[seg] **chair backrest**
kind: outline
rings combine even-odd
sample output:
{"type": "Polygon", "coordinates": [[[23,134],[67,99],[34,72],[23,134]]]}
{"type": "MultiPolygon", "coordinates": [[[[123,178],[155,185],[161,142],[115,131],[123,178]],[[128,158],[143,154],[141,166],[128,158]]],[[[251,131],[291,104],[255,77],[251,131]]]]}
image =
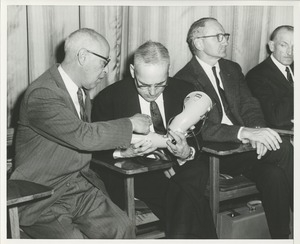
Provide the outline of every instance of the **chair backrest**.
{"type": "Polygon", "coordinates": [[[14,151],[14,135],[15,131],[14,128],[8,128],[7,131],[7,160],[6,164],[7,168],[7,177],[8,179],[11,174],[13,169],[13,165],[14,151]]]}

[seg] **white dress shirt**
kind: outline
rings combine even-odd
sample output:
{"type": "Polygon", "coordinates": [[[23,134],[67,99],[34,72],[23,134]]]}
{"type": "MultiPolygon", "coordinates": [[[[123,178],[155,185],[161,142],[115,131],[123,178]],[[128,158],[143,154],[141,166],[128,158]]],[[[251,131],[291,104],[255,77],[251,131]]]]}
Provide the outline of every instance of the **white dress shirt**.
{"type": "MultiPolygon", "coordinates": [[[[228,117],[225,112],[221,97],[220,96],[217,85],[215,77],[212,70],[212,66],[206,63],[201,60],[196,56],[196,58],[204,70],[213,86],[217,94],[221,104],[222,110],[222,119],[221,123],[224,124],[233,125],[233,124],[228,117]]],[[[220,74],[219,76],[220,70],[219,64],[218,62],[214,65],[216,68],[216,72],[220,82],[220,86],[223,90],[224,88],[220,74]]]]}
{"type": "MultiPolygon", "coordinates": [[[[74,104],[79,117],[80,119],[80,105],[78,99],[77,93],[78,89],[78,87],[67,74],[59,64],[58,70],[60,74],[68,92],[74,104]]],[[[82,90],[83,97],[83,101],[85,101],[85,94],[81,87],[80,89],[82,90]]]]}
{"type": "Polygon", "coordinates": [[[274,63],[285,77],[287,80],[287,76],[286,67],[288,67],[288,68],[290,71],[290,73],[294,81],[294,76],[292,71],[290,67],[289,66],[286,66],[280,63],[273,55],[274,54],[271,54],[271,58],[274,63]]]}
{"type": "MultiPolygon", "coordinates": [[[[150,106],[150,102],[146,101],[142,96],[138,95],[141,112],[142,114],[149,115],[151,118],[150,106]]],[[[160,95],[155,101],[157,104],[159,108],[163,121],[165,128],[166,128],[165,114],[164,105],[163,95],[161,93],[160,95]]],[[[116,149],[113,154],[113,156],[116,160],[116,158],[121,158],[121,151],[120,149],[116,149]]],[[[153,132],[154,132],[154,128],[152,124],[150,127],[150,131],[153,132]]],[[[150,158],[154,158],[154,156],[149,155],[150,158]]]]}
{"type": "MultiPolygon", "coordinates": [[[[195,56],[197,60],[207,75],[217,94],[221,104],[222,110],[222,120],[221,122],[222,124],[233,125],[233,124],[226,114],[224,108],[217,86],[216,80],[212,70],[212,66],[206,63],[200,59],[196,56],[195,56]]],[[[220,74],[219,76],[220,70],[219,64],[218,62],[214,65],[216,68],[216,72],[220,82],[220,87],[224,89],[224,88],[220,74]]],[[[240,127],[240,128],[237,135],[237,137],[240,141],[241,139],[240,137],[241,131],[244,127],[240,127]]]]}
{"type": "MultiPolygon", "coordinates": [[[[146,101],[143,97],[139,95],[139,101],[142,115],[143,114],[145,114],[150,116],[151,118],[150,106],[150,102],[146,101]]],[[[163,96],[161,93],[160,95],[155,101],[157,104],[159,108],[163,121],[164,126],[166,129],[166,121],[165,116],[164,103],[163,96]]],[[[154,132],[154,128],[152,124],[150,127],[150,131],[154,132]]]]}

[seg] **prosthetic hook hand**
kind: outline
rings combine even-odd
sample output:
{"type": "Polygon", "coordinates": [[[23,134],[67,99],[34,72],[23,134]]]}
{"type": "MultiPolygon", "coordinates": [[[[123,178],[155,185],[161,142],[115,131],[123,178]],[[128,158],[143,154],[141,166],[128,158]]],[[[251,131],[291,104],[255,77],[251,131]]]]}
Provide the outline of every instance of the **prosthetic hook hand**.
{"type": "MultiPolygon", "coordinates": [[[[193,129],[195,124],[196,124],[207,115],[205,114],[210,111],[212,107],[212,101],[208,95],[200,91],[194,91],[187,95],[184,101],[183,111],[175,117],[169,124],[167,129],[169,130],[181,132],[188,136],[188,131],[193,129]]],[[[166,140],[172,140],[169,135],[161,135],[151,132],[147,135],[143,135],[133,134],[131,143],[134,144],[142,140],[151,141],[154,146],[158,148],[167,148],[166,140]]]]}

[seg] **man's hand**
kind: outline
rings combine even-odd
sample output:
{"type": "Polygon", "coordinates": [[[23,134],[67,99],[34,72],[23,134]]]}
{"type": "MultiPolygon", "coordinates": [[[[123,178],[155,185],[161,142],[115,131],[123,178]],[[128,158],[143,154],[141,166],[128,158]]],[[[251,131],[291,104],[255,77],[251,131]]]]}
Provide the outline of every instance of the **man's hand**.
{"type": "MultiPolygon", "coordinates": [[[[269,128],[251,128],[245,127],[241,130],[240,137],[243,143],[249,141],[252,145],[253,147],[253,143],[256,143],[255,145],[257,146],[257,142],[261,143],[262,144],[269,150],[276,150],[280,148],[280,143],[282,143],[282,141],[278,133],[273,130],[269,128]]],[[[263,152],[263,150],[260,145],[259,147],[260,152],[262,150],[263,152]]]]}
{"type": "Polygon", "coordinates": [[[147,140],[143,140],[133,144],[131,144],[129,148],[121,150],[120,152],[122,157],[125,158],[129,158],[133,157],[142,156],[146,154],[148,154],[156,150],[158,148],[153,145],[152,141],[147,140]]]}
{"type": "Polygon", "coordinates": [[[133,128],[133,132],[134,132],[142,134],[148,134],[150,131],[150,126],[152,123],[151,117],[147,115],[141,114],[136,114],[128,119],[132,120],[131,121],[133,128]]]}
{"type": "Polygon", "coordinates": [[[184,134],[179,132],[174,132],[170,130],[169,133],[169,135],[173,138],[176,143],[174,144],[170,141],[174,141],[173,140],[169,140],[165,143],[167,143],[167,148],[172,154],[178,158],[183,160],[187,158],[189,156],[190,152],[190,147],[187,143],[186,138],[184,134]]]}
{"type": "Polygon", "coordinates": [[[253,148],[256,148],[257,156],[258,154],[257,159],[261,159],[263,155],[264,156],[268,150],[267,147],[262,144],[262,143],[254,141],[250,141],[251,144],[253,148]]]}

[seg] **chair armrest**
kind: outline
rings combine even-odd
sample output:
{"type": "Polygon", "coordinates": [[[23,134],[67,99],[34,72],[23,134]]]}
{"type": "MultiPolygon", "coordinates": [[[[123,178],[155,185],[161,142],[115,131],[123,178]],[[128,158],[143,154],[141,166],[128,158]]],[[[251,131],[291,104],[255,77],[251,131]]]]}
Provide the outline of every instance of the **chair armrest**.
{"type": "Polygon", "coordinates": [[[277,132],[278,134],[283,135],[289,135],[293,136],[294,135],[294,131],[293,130],[289,130],[275,129],[271,129],[277,132]]]}
{"type": "Polygon", "coordinates": [[[230,155],[232,154],[246,152],[256,150],[250,145],[252,144],[247,144],[228,142],[204,142],[202,149],[203,152],[209,153],[215,155],[221,156],[230,155]]]}
{"type": "Polygon", "coordinates": [[[116,159],[98,159],[94,158],[92,159],[92,163],[105,167],[117,172],[127,175],[132,175],[140,173],[153,171],[156,170],[168,169],[168,168],[172,167],[173,163],[172,161],[169,161],[157,159],[151,159],[143,157],[134,157],[136,158],[116,159]]]}
{"type": "Polygon", "coordinates": [[[54,191],[51,187],[46,186],[32,182],[21,180],[8,180],[7,183],[7,206],[9,206],[25,202],[31,201],[31,200],[43,198],[51,195],[55,192],[54,191]]]}

